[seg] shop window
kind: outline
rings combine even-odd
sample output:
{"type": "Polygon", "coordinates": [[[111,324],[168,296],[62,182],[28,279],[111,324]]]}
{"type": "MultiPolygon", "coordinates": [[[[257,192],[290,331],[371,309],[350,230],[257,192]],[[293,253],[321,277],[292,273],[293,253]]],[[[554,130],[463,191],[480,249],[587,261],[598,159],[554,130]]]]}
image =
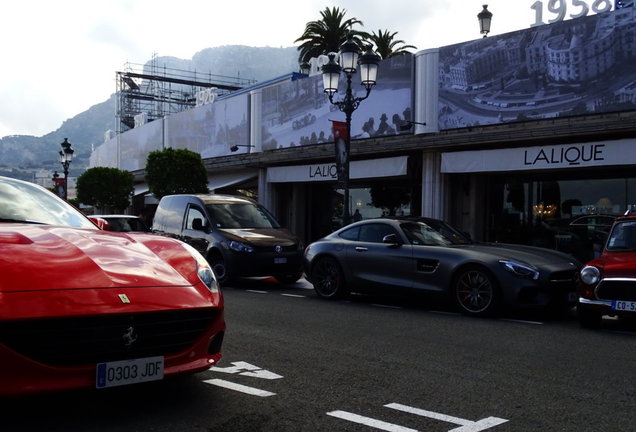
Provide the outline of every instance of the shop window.
{"type": "Polygon", "coordinates": [[[359,214],[359,219],[367,219],[388,216],[406,216],[411,214],[411,196],[410,189],[404,186],[382,185],[378,185],[366,188],[356,188],[350,190],[350,214],[355,215],[359,214]]]}
{"type": "Polygon", "coordinates": [[[615,217],[622,214],[633,206],[636,210],[636,179],[623,179],[529,180],[505,181],[497,186],[501,192],[502,200],[493,200],[493,214],[490,231],[491,240],[527,244],[559,250],[569,253],[584,261],[597,256],[605,241],[610,227],[615,217]]]}

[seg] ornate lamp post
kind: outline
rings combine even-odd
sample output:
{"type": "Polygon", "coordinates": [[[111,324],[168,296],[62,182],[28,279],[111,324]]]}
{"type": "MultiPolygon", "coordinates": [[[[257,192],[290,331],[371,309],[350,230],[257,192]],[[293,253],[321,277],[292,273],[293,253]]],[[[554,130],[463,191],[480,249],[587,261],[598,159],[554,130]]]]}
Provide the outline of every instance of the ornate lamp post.
{"type": "Polygon", "coordinates": [[[483,5],[483,9],[477,16],[479,21],[480,27],[480,33],[484,35],[484,39],[490,31],[492,16],[494,15],[489,11],[487,9],[488,5],[483,5]]]}
{"type": "Polygon", "coordinates": [[[299,72],[304,75],[309,75],[311,70],[311,66],[308,62],[304,61],[299,66],[299,72]]]}
{"type": "Polygon", "coordinates": [[[64,194],[63,198],[67,201],[68,193],[68,180],[69,166],[72,160],[74,151],[71,146],[71,143],[69,143],[67,138],[64,138],[64,142],[61,144],[62,148],[59,152],[59,159],[61,164],[63,168],[64,176],[64,194]]]}
{"type": "Polygon", "coordinates": [[[361,57],[359,47],[353,40],[353,34],[349,33],[346,42],[341,45],[339,55],[339,64],[335,62],[335,53],[329,54],[329,62],[322,67],[322,72],[324,92],[327,93],[330,103],[336,106],[341,111],[345,113],[347,130],[344,151],[341,157],[342,168],[339,172],[339,181],[342,185],[344,192],[343,226],[348,225],[351,219],[349,204],[349,159],[351,132],[351,120],[352,114],[358,107],[361,101],[369,96],[372,88],[376,83],[377,73],[380,57],[372,51],[372,46],[368,45],[365,53],[361,57]],[[367,91],[363,97],[355,97],[351,88],[352,78],[359,64],[361,75],[361,83],[367,91]],[[340,101],[334,101],[333,96],[338,90],[339,77],[341,70],[346,75],[347,83],[344,98],[340,101]]]}

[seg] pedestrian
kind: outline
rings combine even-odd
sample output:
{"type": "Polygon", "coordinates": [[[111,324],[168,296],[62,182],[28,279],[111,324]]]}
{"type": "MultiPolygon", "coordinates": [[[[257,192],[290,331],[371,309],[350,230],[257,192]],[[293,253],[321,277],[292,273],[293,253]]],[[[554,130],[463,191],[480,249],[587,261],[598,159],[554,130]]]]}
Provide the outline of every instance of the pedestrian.
{"type": "Polygon", "coordinates": [[[358,209],[356,209],[353,215],[353,220],[356,222],[362,220],[362,216],[358,209]]]}

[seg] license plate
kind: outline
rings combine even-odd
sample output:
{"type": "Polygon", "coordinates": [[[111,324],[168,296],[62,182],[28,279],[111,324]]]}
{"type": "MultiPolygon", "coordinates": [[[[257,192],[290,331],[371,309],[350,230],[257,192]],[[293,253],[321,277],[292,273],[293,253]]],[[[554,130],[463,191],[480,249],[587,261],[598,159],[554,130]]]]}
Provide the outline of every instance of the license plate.
{"type": "Polygon", "coordinates": [[[96,388],[103,388],[112,387],[159,380],[163,379],[164,359],[161,355],[156,357],[152,357],[102,363],[97,364],[96,375],[96,388]]]}
{"type": "Polygon", "coordinates": [[[287,258],[285,257],[277,257],[279,258],[274,258],[274,263],[277,264],[283,264],[287,263],[287,258]]]}
{"type": "Polygon", "coordinates": [[[614,310],[621,311],[625,311],[636,312],[636,302],[630,301],[621,301],[613,300],[611,308],[614,310]]]}

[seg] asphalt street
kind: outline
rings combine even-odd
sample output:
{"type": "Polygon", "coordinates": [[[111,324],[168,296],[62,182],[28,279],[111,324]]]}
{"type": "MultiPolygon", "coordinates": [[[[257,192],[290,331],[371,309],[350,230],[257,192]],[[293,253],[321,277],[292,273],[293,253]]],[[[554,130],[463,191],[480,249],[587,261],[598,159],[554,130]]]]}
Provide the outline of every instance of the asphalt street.
{"type": "Polygon", "coordinates": [[[426,300],[355,297],[334,302],[319,299],[305,281],[286,288],[268,280],[244,281],[225,290],[227,331],[222,362],[211,370],[182,379],[117,388],[2,400],[2,431],[465,431],[632,431],[636,422],[636,334],[632,324],[607,319],[599,332],[580,329],[572,314],[560,317],[512,314],[496,319],[479,319],[462,316],[441,304],[430,305],[426,300]]]}

